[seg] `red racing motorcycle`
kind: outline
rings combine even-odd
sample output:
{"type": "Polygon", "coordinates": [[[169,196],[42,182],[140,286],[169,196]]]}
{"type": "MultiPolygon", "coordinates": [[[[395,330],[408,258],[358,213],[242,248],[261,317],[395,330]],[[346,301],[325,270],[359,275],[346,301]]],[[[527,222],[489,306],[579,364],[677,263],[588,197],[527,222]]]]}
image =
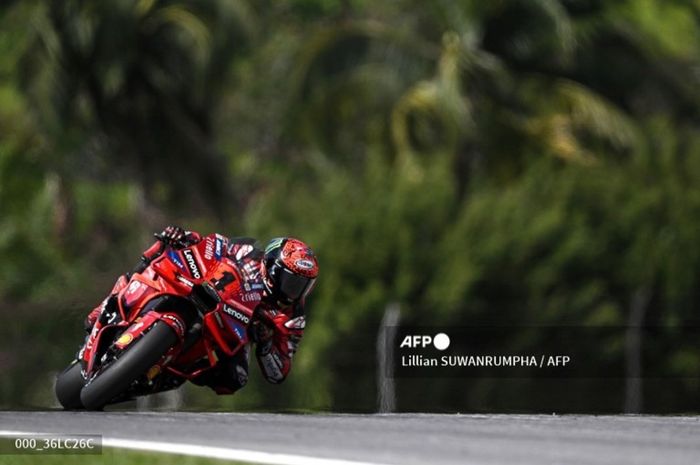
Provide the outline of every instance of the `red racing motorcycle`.
{"type": "Polygon", "coordinates": [[[265,313],[256,310],[262,297],[260,291],[246,283],[237,264],[222,253],[228,245],[228,239],[213,233],[192,246],[176,249],[164,244],[162,252],[143,272],[133,274],[127,285],[112,298],[105,300],[98,318],[75,359],[57,378],[55,390],[57,398],[64,408],[98,410],[109,404],[175,388],[217,365],[217,351],[231,357],[249,342],[249,328],[254,320],[268,318],[265,313]]]}

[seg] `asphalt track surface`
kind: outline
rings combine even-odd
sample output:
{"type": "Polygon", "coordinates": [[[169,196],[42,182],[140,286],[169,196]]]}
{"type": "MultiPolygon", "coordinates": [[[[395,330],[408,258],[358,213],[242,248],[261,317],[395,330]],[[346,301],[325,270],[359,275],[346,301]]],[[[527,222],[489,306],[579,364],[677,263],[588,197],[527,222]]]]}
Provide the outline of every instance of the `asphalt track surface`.
{"type": "Polygon", "coordinates": [[[0,412],[0,430],[44,433],[101,434],[106,438],[147,440],[185,445],[196,445],[294,455],[318,459],[330,459],[377,464],[506,464],[510,465],[577,464],[648,464],[653,465],[700,464],[700,417],[537,415],[443,415],[421,414],[361,415],[302,415],[280,414],[127,412],[0,412]]]}

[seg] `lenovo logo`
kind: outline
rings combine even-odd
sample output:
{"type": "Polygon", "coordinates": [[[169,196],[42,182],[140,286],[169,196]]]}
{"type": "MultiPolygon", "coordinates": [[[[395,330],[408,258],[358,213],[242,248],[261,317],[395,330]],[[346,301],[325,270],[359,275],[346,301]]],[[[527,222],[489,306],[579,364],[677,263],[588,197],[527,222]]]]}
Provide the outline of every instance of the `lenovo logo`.
{"type": "Polygon", "coordinates": [[[197,264],[193,254],[191,250],[186,249],[182,251],[193,278],[197,279],[201,279],[201,272],[197,264]]]}
{"type": "Polygon", "coordinates": [[[247,325],[250,321],[250,318],[246,315],[242,313],[227,305],[224,305],[223,310],[228,314],[247,325]]]}

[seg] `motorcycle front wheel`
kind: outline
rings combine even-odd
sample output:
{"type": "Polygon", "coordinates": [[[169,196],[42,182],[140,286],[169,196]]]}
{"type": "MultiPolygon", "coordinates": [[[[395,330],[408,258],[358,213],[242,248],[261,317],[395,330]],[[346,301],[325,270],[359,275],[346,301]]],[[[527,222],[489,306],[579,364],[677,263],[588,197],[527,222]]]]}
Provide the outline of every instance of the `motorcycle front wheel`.
{"type": "Polygon", "coordinates": [[[122,394],[129,388],[132,382],[144,374],[150,368],[157,363],[160,359],[177,341],[177,334],[166,324],[159,322],[154,325],[152,329],[133,342],[117,360],[112,363],[90,383],[81,389],[80,398],[82,405],[89,410],[100,410],[113,399],[122,394]]]}
{"type": "Polygon", "coordinates": [[[81,399],[81,391],[85,384],[85,380],[82,375],[81,370],[81,364],[76,360],[59,374],[56,379],[55,390],[56,397],[65,410],[75,410],[84,408],[81,399]]]}

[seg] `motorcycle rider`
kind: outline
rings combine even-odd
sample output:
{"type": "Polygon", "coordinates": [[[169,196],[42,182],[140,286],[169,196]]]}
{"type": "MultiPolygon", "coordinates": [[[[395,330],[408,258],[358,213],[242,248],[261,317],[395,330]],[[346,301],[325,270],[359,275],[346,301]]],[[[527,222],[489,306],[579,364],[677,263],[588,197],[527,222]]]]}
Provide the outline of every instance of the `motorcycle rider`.
{"type": "MultiPolygon", "coordinates": [[[[237,264],[245,286],[250,290],[259,290],[263,296],[256,313],[261,316],[252,321],[250,339],[255,345],[256,358],[266,380],[275,384],[283,382],[290,370],[292,358],[297,349],[305,327],[305,299],[313,288],[318,274],[318,263],[313,251],[300,240],[288,237],[279,237],[271,240],[264,250],[257,247],[257,240],[250,238],[230,238],[226,256],[237,264]]],[[[117,293],[127,285],[131,274],[143,272],[151,262],[163,254],[166,244],[177,249],[192,246],[203,239],[198,232],[184,230],[175,226],[167,226],[157,237],[158,241],[145,251],[133,272],[119,277],[110,295],[87,316],[85,323],[86,330],[90,331],[105,305],[115,304],[117,293]]],[[[209,386],[218,394],[232,394],[244,386],[248,378],[248,359],[250,347],[246,347],[230,357],[220,354],[217,365],[191,380],[194,384],[209,386]]]]}

